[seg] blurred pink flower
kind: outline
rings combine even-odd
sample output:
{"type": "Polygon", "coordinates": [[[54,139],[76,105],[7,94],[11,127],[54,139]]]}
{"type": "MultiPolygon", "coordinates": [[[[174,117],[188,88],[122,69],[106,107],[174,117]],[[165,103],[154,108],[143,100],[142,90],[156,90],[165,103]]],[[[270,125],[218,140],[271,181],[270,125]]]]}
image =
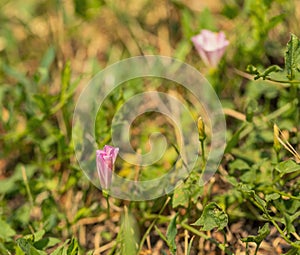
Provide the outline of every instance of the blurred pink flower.
{"type": "Polygon", "coordinates": [[[224,32],[221,32],[217,33],[207,30],[201,30],[201,33],[191,38],[192,41],[199,54],[204,62],[207,66],[215,68],[218,64],[224,53],[226,48],[229,44],[229,41],[226,40],[224,32]]]}
{"type": "Polygon", "coordinates": [[[97,150],[96,153],[96,160],[97,170],[99,177],[101,187],[106,190],[110,187],[111,183],[113,167],[118,153],[119,152],[119,148],[115,148],[111,146],[107,145],[105,145],[103,149],[104,150],[97,150]]]}

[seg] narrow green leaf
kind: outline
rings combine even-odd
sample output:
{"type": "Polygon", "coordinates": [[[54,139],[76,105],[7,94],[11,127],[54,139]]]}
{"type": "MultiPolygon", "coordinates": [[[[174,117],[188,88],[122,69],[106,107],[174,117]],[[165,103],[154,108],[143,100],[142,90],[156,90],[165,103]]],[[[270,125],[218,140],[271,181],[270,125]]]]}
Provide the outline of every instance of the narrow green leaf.
{"type": "Polygon", "coordinates": [[[175,238],[177,234],[176,221],[178,214],[176,214],[171,220],[167,230],[167,239],[170,246],[171,252],[172,254],[176,254],[176,249],[177,251],[176,245],[175,238]]]}
{"type": "Polygon", "coordinates": [[[127,207],[125,207],[125,212],[123,216],[122,224],[121,229],[121,237],[122,235],[121,244],[121,254],[123,255],[132,254],[136,254],[138,249],[138,235],[137,231],[136,224],[134,217],[128,212],[127,207]]]}
{"type": "Polygon", "coordinates": [[[64,244],[60,246],[51,253],[50,255],[65,255],[66,253],[66,248],[67,246],[70,241],[69,239],[67,240],[66,240],[64,244]]]}
{"type": "Polygon", "coordinates": [[[236,132],[228,142],[225,149],[225,153],[230,153],[230,152],[232,149],[233,148],[237,145],[239,141],[239,137],[241,133],[246,127],[246,125],[242,125],[236,132]]]}
{"type": "Polygon", "coordinates": [[[67,253],[65,254],[70,255],[78,255],[79,251],[79,248],[77,240],[74,238],[72,238],[71,242],[67,250],[67,253]]]}
{"type": "Polygon", "coordinates": [[[253,117],[256,111],[257,111],[258,105],[257,101],[253,99],[251,99],[248,104],[246,108],[246,119],[248,122],[252,122],[253,117]]]}
{"type": "Polygon", "coordinates": [[[190,241],[188,245],[187,254],[190,255],[191,249],[195,236],[193,236],[190,241]]]}
{"type": "Polygon", "coordinates": [[[287,45],[286,49],[285,60],[285,67],[287,71],[287,77],[289,80],[293,80],[295,76],[295,72],[298,71],[299,73],[300,69],[300,41],[296,35],[292,34],[291,33],[291,37],[287,45]]]}
{"type": "Polygon", "coordinates": [[[55,48],[52,46],[50,46],[43,57],[40,64],[40,68],[50,69],[49,68],[50,66],[54,60],[55,56],[55,48]]]}
{"type": "Polygon", "coordinates": [[[66,95],[66,93],[69,87],[71,79],[71,65],[69,61],[68,61],[65,66],[62,73],[61,84],[61,100],[63,100],[66,95]]]}

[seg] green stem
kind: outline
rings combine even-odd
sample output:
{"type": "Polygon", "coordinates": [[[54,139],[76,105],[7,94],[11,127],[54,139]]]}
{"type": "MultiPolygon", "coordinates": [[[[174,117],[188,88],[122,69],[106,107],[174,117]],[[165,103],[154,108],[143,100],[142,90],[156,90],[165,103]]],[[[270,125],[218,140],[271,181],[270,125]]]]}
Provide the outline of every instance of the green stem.
{"type": "Polygon", "coordinates": [[[107,217],[109,220],[110,216],[110,209],[109,196],[106,197],[107,205],[107,217]]]}
{"type": "Polygon", "coordinates": [[[281,163],[280,162],[279,151],[276,151],[276,156],[277,164],[281,163]]]}
{"type": "Polygon", "coordinates": [[[33,208],[34,204],[33,196],[32,195],[28,181],[25,168],[24,166],[21,167],[22,173],[22,175],[24,182],[27,194],[28,194],[28,196],[31,208],[33,208]]]}
{"type": "Polygon", "coordinates": [[[257,243],[256,245],[256,249],[255,250],[254,255],[257,255],[257,253],[259,249],[259,247],[261,243],[257,243]]]}
{"type": "Polygon", "coordinates": [[[300,245],[293,242],[286,236],[284,232],[279,226],[275,220],[270,216],[266,208],[265,208],[261,206],[254,200],[251,201],[266,215],[266,216],[268,220],[272,223],[279,233],[284,240],[292,246],[296,248],[300,249],[300,245]]]}
{"type": "Polygon", "coordinates": [[[227,241],[226,233],[225,232],[223,228],[221,231],[224,237],[224,241],[223,244],[226,245],[227,241]]]}
{"type": "Polygon", "coordinates": [[[103,190],[102,193],[103,191],[103,196],[105,197],[107,204],[107,219],[111,218],[110,217],[110,206],[109,199],[109,195],[107,190],[103,190]]]}
{"type": "Polygon", "coordinates": [[[200,237],[204,238],[204,239],[209,241],[215,244],[219,249],[223,251],[227,254],[230,255],[234,255],[234,253],[233,253],[229,250],[228,249],[224,244],[220,243],[214,239],[211,238],[207,235],[202,232],[201,232],[194,228],[183,222],[179,224],[187,230],[200,237]]]}
{"type": "Polygon", "coordinates": [[[264,79],[274,82],[288,84],[300,84],[300,81],[296,80],[286,81],[288,80],[279,80],[268,77],[267,77],[264,79]]]}
{"type": "Polygon", "coordinates": [[[246,245],[246,255],[250,255],[249,246],[249,242],[247,242],[246,245]]]}
{"type": "Polygon", "coordinates": [[[204,140],[202,139],[200,140],[201,146],[201,151],[202,157],[203,167],[204,169],[206,164],[205,155],[205,151],[204,140]]]}
{"type": "Polygon", "coordinates": [[[169,202],[171,198],[169,196],[166,200],[166,201],[159,212],[157,216],[150,225],[143,236],[141,240],[137,254],[140,254],[143,247],[145,241],[151,230],[154,226],[159,218],[159,217],[166,207],[169,202]]]}

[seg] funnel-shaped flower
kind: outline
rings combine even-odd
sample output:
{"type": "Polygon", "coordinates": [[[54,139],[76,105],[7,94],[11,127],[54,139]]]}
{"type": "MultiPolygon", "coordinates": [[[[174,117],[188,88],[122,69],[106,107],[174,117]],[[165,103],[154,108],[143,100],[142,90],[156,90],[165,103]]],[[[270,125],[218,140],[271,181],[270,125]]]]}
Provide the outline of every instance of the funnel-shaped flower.
{"type": "Polygon", "coordinates": [[[217,33],[207,30],[202,30],[201,33],[191,38],[192,41],[199,54],[204,62],[207,66],[215,68],[218,64],[224,53],[226,48],[229,44],[229,41],[226,40],[224,32],[221,32],[217,33]]]}
{"type": "Polygon", "coordinates": [[[104,150],[97,150],[96,153],[96,157],[97,171],[99,176],[100,184],[102,188],[102,189],[106,190],[110,187],[111,183],[113,167],[118,153],[119,152],[119,148],[115,148],[111,146],[107,145],[105,145],[103,149],[104,150]]]}

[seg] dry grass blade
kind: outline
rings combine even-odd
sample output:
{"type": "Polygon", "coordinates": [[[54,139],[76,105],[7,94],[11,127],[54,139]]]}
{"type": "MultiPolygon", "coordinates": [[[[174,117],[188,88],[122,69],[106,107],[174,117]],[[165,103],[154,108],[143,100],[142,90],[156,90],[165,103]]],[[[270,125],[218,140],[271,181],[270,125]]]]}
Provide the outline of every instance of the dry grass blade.
{"type": "Polygon", "coordinates": [[[300,162],[300,155],[293,147],[288,141],[288,140],[285,136],[283,132],[278,128],[279,132],[279,135],[277,137],[278,140],[283,147],[293,155],[298,163],[300,162]]]}

